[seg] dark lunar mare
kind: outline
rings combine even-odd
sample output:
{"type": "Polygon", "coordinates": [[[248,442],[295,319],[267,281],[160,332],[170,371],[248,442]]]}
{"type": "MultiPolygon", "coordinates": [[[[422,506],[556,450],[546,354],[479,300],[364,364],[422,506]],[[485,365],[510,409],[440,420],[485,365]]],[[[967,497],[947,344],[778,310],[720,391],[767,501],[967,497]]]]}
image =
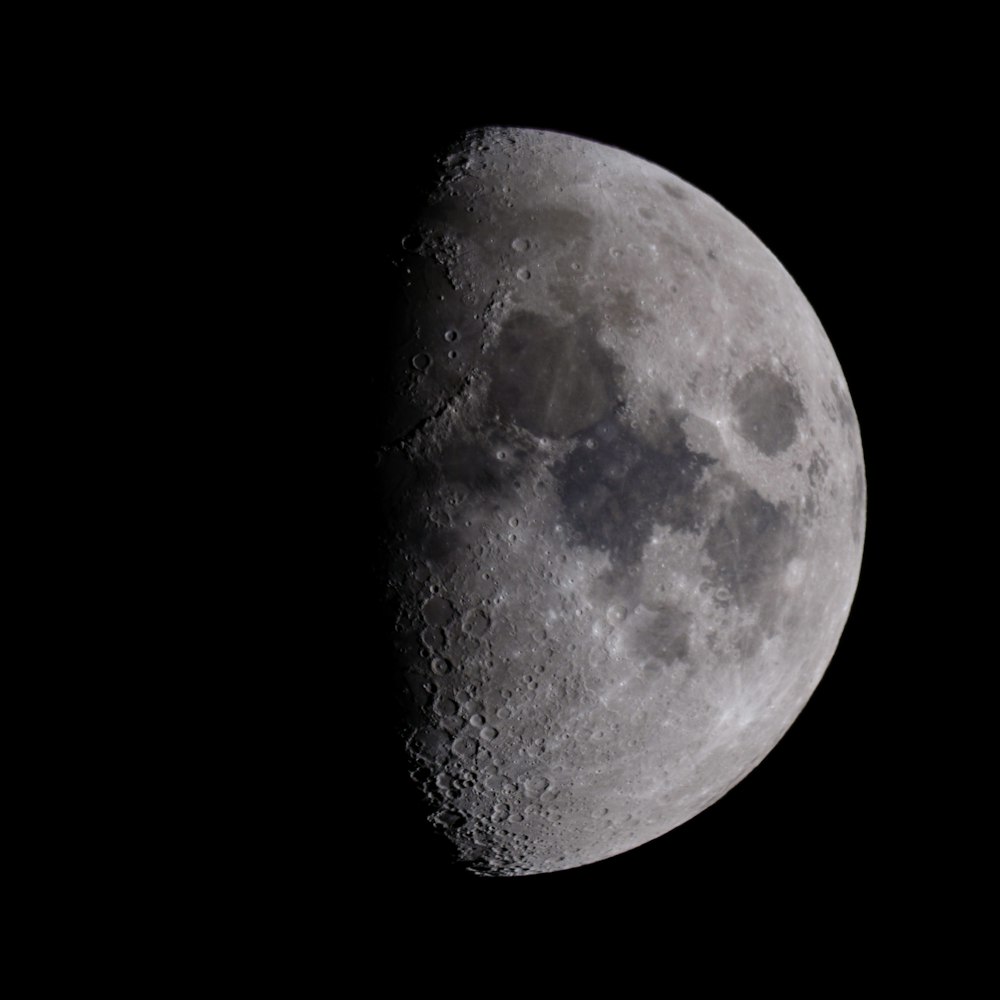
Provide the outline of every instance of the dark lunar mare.
{"type": "Polygon", "coordinates": [[[784,506],[774,505],[744,484],[739,486],[735,497],[723,510],[708,532],[705,549],[715,564],[719,581],[729,588],[737,603],[749,607],[757,605],[765,594],[772,589],[772,577],[782,569],[795,550],[794,528],[784,506]]]}
{"type": "Polygon", "coordinates": [[[611,411],[617,399],[615,373],[618,366],[610,355],[597,341],[598,324],[592,316],[584,315],[565,325],[557,326],[544,316],[520,310],[509,318],[501,331],[496,348],[489,361],[491,374],[490,407],[501,421],[513,423],[540,437],[565,438],[594,424],[611,411]]]}
{"type": "Polygon", "coordinates": [[[638,561],[656,523],[682,531],[694,531],[699,525],[699,514],[695,501],[700,475],[716,460],[688,448],[678,415],[664,418],[666,445],[656,449],[639,438],[618,414],[577,435],[573,450],[553,467],[559,498],[575,543],[608,553],[617,569],[626,569],[638,561]]]}
{"type": "Polygon", "coordinates": [[[738,428],[742,436],[752,443],[764,454],[770,457],[780,454],[794,443],[797,433],[797,424],[805,412],[799,393],[790,382],[771,371],[759,368],[750,371],[739,380],[731,396],[738,428]]]}

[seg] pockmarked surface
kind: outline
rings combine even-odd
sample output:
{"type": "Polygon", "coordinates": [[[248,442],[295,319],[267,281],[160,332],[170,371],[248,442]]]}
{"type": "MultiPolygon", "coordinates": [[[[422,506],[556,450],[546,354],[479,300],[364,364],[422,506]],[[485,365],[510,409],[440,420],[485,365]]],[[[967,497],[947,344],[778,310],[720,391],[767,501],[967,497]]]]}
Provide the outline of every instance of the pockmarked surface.
{"type": "Polygon", "coordinates": [[[399,721],[413,775],[426,796],[429,817],[477,873],[503,875],[539,873],[593,863],[660,836],[708,807],[759,763],[799,714],[834,654],[857,586],[865,528],[865,473],[856,414],[840,367],[819,320],[788,273],[752,233],[714,200],[664,169],[620,150],[562,134],[498,128],[472,132],[441,156],[439,181],[397,251],[404,299],[391,357],[391,405],[377,465],[387,514],[383,551],[404,703],[399,721]]]}

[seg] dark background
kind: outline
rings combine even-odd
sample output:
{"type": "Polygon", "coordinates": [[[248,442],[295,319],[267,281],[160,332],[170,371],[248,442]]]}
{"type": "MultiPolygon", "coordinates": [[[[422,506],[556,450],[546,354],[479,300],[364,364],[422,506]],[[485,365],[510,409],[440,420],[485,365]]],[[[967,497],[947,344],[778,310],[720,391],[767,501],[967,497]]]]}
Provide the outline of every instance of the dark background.
{"type": "MultiPolygon", "coordinates": [[[[455,912],[511,914],[543,907],[600,907],[615,899],[645,900],[693,915],[729,907],[744,920],[751,900],[766,900],[791,914],[844,905],[852,913],[899,912],[920,901],[943,876],[939,809],[927,803],[938,769],[927,715],[927,684],[941,657],[940,623],[916,578],[934,580],[936,552],[916,559],[914,537],[934,501],[923,479],[932,408],[916,387],[926,383],[934,363],[922,345],[938,324],[935,253],[933,192],[962,178],[963,166],[941,155],[952,135],[947,120],[918,102],[888,105],[884,99],[807,102],[792,112],[780,90],[751,101],[701,105],[669,116],[632,106],[583,106],[570,100],[478,100],[474,94],[446,107],[400,97],[380,103],[363,123],[369,156],[357,167],[363,207],[348,207],[375,273],[406,230],[406,219],[435,147],[466,127],[501,124],[567,132],[620,148],[659,164],[709,194],[751,229],[786,267],[814,308],[839,358],[858,414],[868,477],[868,522],[860,585],[837,652],[816,692],[788,733],[755,771],[708,810],[657,840],[609,860],[566,872],[510,879],[482,879],[449,866],[444,846],[416,814],[416,798],[393,751],[384,747],[367,762],[364,806],[371,821],[354,835],[368,874],[362,905],[392,939],[405,937],[415,915],[432,922],[452,919],[455,912]]],[[[372,371],[378,371],[377,323],[370,333],[372,371]]]]}

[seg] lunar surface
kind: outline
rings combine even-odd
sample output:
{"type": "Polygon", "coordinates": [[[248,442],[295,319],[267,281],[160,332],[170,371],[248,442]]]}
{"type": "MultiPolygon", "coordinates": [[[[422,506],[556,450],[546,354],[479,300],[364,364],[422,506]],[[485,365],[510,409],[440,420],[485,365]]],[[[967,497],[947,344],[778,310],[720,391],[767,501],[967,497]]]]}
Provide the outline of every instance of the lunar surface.
{"type": "Polygon", "coordinates": [[[440,155],[437,183],[396,249],[401,297],[388,371],[390,404],[377,462],[386,524],[381,549],[399,669],[400,735],[431,820],[451,842],[465,867],[488,876],[541,873],[594,863],[661,836],[714,803],[761,761],[799,714],[834,654],[857,586],[865,527],[865,472],[855,411],[841,369],[818,319],[791,277],[755,236],[714,200],[664,169],[617,149],[554,132],[493,128],[470,133],[440,155]]]}

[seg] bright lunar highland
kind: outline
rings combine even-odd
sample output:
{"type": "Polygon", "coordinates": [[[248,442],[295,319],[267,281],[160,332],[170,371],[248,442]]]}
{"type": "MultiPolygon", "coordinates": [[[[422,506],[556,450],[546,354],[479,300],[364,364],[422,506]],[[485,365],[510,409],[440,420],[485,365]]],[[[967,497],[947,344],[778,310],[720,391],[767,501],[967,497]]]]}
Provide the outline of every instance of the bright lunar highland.
{"type": "Polygon", "coordinates": [[[389,345],[387,426],[377,457],[384,511],[383,579],[392,611],[402,702],[398,727],[430,817],[468,868],[491,876],[541,873],[594,863],[663,835],[714,803],[763,759],[802,710],[835,652],[858,582],[865,527],[865,471],[855,411],[837,358],[811,306],[784,268],[751,232],[713,199],[657,165],[592,141],[543,131],[492,128],[470,132],[440,156],[437,182],[396,249],[402,299],[389,345]]]}

